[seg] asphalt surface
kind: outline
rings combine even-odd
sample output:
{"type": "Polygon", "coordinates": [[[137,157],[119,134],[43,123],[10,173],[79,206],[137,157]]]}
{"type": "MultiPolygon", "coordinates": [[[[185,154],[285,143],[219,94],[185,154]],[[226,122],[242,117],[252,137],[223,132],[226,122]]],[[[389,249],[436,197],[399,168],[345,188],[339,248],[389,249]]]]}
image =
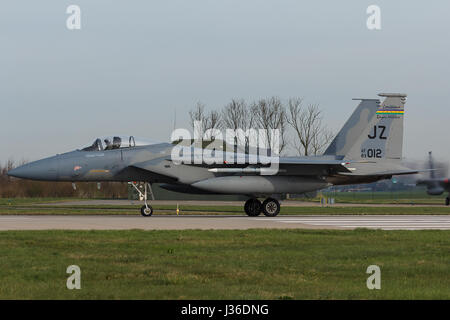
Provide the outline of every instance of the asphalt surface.
{"type": "Polygon", "coordinates": [[[23,215],[17,216],[7,215],[0,217],[0,230],[45,230],[52,229],[75,230],[113,230],[136,229],[151,230],[216,229],[240,229],[263,228],[316,229],[346,229],[363,228],[393,230],[411,230],[434,229],[450,230],[450,216],[434,215],[388,215],[352,216],[348,215],[342,216],[280,216],[273,218],[264,217],[230,216],[154,216],[150,217],[134,216],[110,216],[106,215],[84,216],[67,216],[49,215],[29,216],[23,215]]]}

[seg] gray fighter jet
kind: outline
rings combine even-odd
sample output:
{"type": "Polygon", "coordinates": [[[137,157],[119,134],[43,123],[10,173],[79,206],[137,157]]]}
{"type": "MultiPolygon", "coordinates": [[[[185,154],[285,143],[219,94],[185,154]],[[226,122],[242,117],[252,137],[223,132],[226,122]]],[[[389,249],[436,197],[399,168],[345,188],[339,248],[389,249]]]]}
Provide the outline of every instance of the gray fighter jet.
{"type": "MultiPolygon", "coordinates": [[[[440,195],[446,192],[450,192],[450,183],[448,178],[439,178],[435,176],[435,170],[433,161],[432,156],[432,152],[429,152],[429,170],[430,174],[429,179],[421,179],[417,181],[416,185],[425,185],[427,188],[427,193],[430,195],[440,195]]],[[[450,205],[450,199],[448,195],[445,200],[445,205],[450,205]]]]}
{"type": "MultiPolygon", "coordinates": [[[[390,179],[393,175],[413,174],[419,172],[405,167],[401,165],[402,153],[404,105],[406,101],[406,94],[378,94],[386,99],[381,103],[378,99],[353,99],[361,102],[322,156],[302,157],[278,157],[276,174],[267,172],[269,165],[259,157],[256,162],[251,162],[248,155],[244,156],[244,161],[223,161],[219,163],[192,162],[173,161],[173,149],[178,146],[170,143],[146,142],[140,141],[132,136],[126,137],[115,136],[96,139],[91,146],[30,163],[12,170],[8,174],[15,177],[38,180],[75,182],[82,181],[119,181],[126,182],[137,181],[143,183],[143,192],[135,183],[131,183],[140,193],[144,201],[141,211],[143,216],[151,216],[153,211],[147,200],[147,191],[153,183],[162,183],[161,187],[172,191],[203,194],[239,194],[248,196],[244,209],[248,216],[257,216],[263,213],[267,216],[276,216],[280,210],[280,204],[273,196],[279,194],[293,193],[298,194],[322,189],[332,185],[368,183],[384,179],[390,179]],[[266,198],[262,203],[258,198],[266,198]]],[[[224,152],[226,159],[230,159],[230,152],[224,152]]]]}

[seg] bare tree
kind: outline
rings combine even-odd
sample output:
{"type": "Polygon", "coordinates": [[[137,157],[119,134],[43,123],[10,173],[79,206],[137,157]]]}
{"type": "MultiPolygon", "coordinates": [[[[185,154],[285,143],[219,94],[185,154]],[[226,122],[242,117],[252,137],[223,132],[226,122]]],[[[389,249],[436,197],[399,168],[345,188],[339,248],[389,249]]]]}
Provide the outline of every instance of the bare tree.
{"type": "Polygon", "coordinates": [[[194,130],[197,129],[200,132],[195,132],[193,133],[201,137],[203,133],[206,129],[206,125],[207,121],[206,120],[205,109],[205,105],[198,101],[193,110],[189,111],[190,121],[191,126],[194,130]],[[195,125],[196,122],[201,122],[201,126],[200,128],[196,128],[195,125]]]}
{"type": "Polygon", "coordinates": [[[222,114],[223,124],[226,128],[235,129],[233,130],[239,129],[246,130],[252,127],[253,122],[253,118],[252,114],[247,106],[246,102],[242,99],[239,100],[235,99],[231,99],[233,100],[222,109],[222,114]]]}
{"type": "Polygon", "coordinates": [[[291,98],[288,103],[289,107],[289,116],[287,117],[287,121],[294,130],[296,137],[293,144],[294,147],[300,155],[315,155],[320,154],[323,150],[331,141],[334,135],[322,122],[322,113],[317,104],[310,104],[307,108],[303,108],[302,99],[298,98],[291,98]]]}
{"type": "Polygon", "coordinates": [[[233,145],[237,147],[240,152],[249,153],[249,136],[244,134],[251,128],[252,128],[254,119],[253,115],[245,101],[242,99],[233,99],[230,103],[223,107],[222,112],[222,123],[224,128],[229,129],[235,130],[236,134],[238,129],[242,130],[241,134],[237,134],[234,138],[233,145]]]}
{"type": "Polygon", "coordinates": [[[206,113],[205,109],[205,105],[198,101],[193,110],[189,111],[190,121],[191,125],[195,132],[194,132],[198,137],[202,137],[206,140],[211,140],[212,137],[210,133],[208,137],[204,137],[204,135],[208,129],[221,129],[222,125],[222,121],[220,112],[213,110],[208,113],[206,113]],[[194,122],[200,122],[202,127],[196,127],[194,122]]]}
{"type": "Polygon", "coordinates": [[[222,127],[222,121],[220,112],[213,110],[207,114],[207,115],[205,119],[205,130],[212,129],[221,129],[222,127]]]}
{"type": "MultiPolygon", "coordinates": [[[[311,104],[304,108],[301,98],[291,98],[288,102],[288,111],[278,97],[273,97],[265,99],[261,99],[249,105],[242,99],[233,99],[230,103],[223,107],[221,111],[212,111],[208,113],[205,110],[205,105],[200,102],[189,112],[192,128],[194,125],[195,121],[200,121],[202,125],[198,128],[194,128],[197,136],[205,138],[205,140],[214,140],[212,136],[208,137],[203,136],[208,129],[221,129],[225,128],[237,130],[241,129],[245,132],[250,129],[255,128],[265,129],[265,134],[264,138],[267,148],[274,149],[275,142],[271,134],[271,129],[279,129],[279,152],[281,153],[285,148],[287,144],[288,125],[293,129],[295,138],[291,144],[300,155],[317,155],[323,152],[324,148],[330,143],[334,136],[333,132],[324,125],[322,121],[322,112],[317,104],[311,104]]],[[[245,136],[243,141],[238,141],[242,136],[235,136],[235,146],[245,146],[243,150],[248,153],[249,136],[245,136]]]]}
{"type": "Polygon", "coordinates": [[[258,128],[265,129],[266,131],[265,137],[267,145],[270,149],[274,149],[276,147],[270,132],[271,129],[277,129],[279,133],[279,148],[278,152],[281,153],[286,145],[286,139],[285,135],[286,131],[286,113],[285,108],[282,103],[278,97],[272,97],[268,99],[261,99],[258,101],[253,103],[251,107],[251,112],[254,118],[254,123],[258,128]]]}
{"type": "Polygon", "coordinates": [[[333,131],[324,126],[323,126],[318,134],[314,136],[311,147],[313,156],[314,155],[318,155],[322,154],[325,150],[326,147],[330,144],[333,139],[335,135],[333,131]]]}

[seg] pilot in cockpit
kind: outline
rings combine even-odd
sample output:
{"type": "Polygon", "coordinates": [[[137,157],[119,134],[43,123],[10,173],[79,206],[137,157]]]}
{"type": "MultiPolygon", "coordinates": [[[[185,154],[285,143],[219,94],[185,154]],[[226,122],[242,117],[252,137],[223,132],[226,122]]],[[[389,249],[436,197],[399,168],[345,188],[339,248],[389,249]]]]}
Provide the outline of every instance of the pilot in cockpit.
{"type": "Polygon", "coordinates": [[[105,149],[103,150],[111,150],[113,146],[110,140],[108,139],[110,138],[106,138],[104,139],[105,145],[105,149]]]}
{"type": "Polygon", "coordinates": [[[82,149],[84,151],[92,151],[113,150],[123,148],[131,148],[133,147],[153,144],[155,143],[153,142],[146,141],[141,139],[140,141],[136,142],[134,136],[109,136],[107,137],[97,138],[92,145],[89,146],[82,149]]]}
{"type": "Polygon", "coordinates": [[[113,144],[112,148],[115,149],[119,149],[121,145],[121,138],[116,136],[113,139],[113,144]]]}

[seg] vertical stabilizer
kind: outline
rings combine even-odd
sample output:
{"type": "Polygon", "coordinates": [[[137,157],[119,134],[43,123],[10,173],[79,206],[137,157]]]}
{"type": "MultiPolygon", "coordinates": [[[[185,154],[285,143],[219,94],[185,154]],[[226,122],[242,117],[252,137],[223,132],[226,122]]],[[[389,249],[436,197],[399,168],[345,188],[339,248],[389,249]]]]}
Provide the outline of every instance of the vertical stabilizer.
{"type": "Polygon", "coordinates": [[[353,146],[349,149],[344,158],[350,160],[362,160],[377,161],[386,159],[389,160],[401,160],[402,156],[404,111],[404,105],[406,101],[406,94],[392,93],[383,93],[378,95],[386,98],[379,106],[366,127],[361,133],[353,146]]]}

